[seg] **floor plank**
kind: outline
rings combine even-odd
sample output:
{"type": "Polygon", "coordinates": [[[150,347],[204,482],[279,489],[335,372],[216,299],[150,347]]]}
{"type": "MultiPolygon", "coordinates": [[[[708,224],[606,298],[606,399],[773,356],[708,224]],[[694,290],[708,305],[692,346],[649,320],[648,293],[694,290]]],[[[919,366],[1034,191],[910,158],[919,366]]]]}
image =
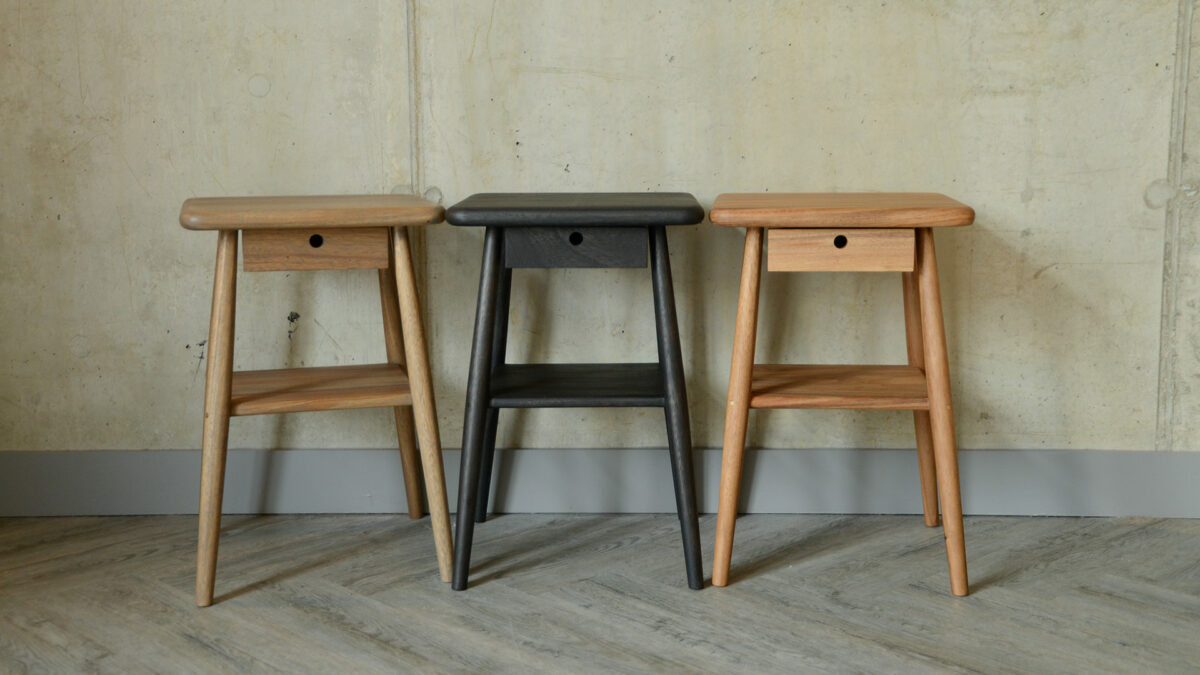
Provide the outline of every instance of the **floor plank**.
{"type": "MultiPolygon", "coordinates": [[[[739,519],[730,587],[687,590],[675,516],[506,515],[478,526],[470,589],[457,594],[439,580],[428,520],[412,521],[401,515],[227,517],[223,528],[217,584],[218,605],[200,610],[192,605],[195,517],[0,519],[0,672],[747,672],[1195,672],[1200,664],[1200,520],[969,517],[966,524],[973,593],[964,599],[950,596],[941,530],[924,527],[919,516],[749,516],[739,519]]],[[[705,562],[710,562],[715,518],[700,520],[705,562]]]]}

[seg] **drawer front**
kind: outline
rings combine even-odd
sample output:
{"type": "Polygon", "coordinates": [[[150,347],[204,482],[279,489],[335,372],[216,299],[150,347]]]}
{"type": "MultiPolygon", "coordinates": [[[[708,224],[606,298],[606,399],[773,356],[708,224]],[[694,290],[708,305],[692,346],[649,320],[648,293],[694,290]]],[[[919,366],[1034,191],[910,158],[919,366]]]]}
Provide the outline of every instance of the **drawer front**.
{"type": "Polygon", "coordinates": [[[242,230],[243,270],[250,271],[359,269],[380,269],[388,267],[389,228],[336,228],[330,229],[313,228],[288,230],[242,230]]]}
{"type": "Polygon", "coordinates": [[[770,229],[768,233],[767,267],[769,271],[811,271],[912,272],[915,264],[915,232],[911,229],[770,229]]]}
{"type": "Polygon", "coordinates": [[[521,227],[504,229],[504,265],[509,268],[640,268],[648,265],[648,233],[645,227],[618,227],[614,228],[596,227],[571,228],[565,227],[521,227]]]}

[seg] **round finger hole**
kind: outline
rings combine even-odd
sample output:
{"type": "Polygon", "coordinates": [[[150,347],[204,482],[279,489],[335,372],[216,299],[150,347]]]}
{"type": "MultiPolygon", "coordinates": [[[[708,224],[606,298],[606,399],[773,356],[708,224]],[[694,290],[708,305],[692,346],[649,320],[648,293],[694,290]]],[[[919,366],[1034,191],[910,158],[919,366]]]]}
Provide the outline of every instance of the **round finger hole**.
{"type": "Polygon", "coordinates": [[[581,244],[583,240],[583,235],[578,232],[573,232],[569,237],[569,241],[572,245],[577,246],[581,244]]]}
{"type": "Polygon", "coordinates": [[[318,234],[313,234],[309,239],[310,246],[314,248],[318,248],[322,246],[324,242],[322,236],[318,234]]]}
{"type": "Polygon", "coordinates": [[[847,244],[847,240],[846,236],[842,235],[837,235],[834,240],[834,246],[839,249],[844,248],[847,244]]]}

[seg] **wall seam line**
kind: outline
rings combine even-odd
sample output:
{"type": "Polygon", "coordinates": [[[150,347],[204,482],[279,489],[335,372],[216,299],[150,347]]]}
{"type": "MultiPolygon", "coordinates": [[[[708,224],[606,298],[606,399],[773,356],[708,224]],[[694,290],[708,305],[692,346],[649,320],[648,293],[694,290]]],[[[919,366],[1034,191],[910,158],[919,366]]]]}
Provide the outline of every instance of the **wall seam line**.
{"type": "MultiPolygon", "coordinates": [[[[424,183],[421,128],[422,124],[421,60],[418,38],[418,13],[417,0],[406,0],[405,5],[408,60],[408,79],[409,172],[414,194],[423,197],[426,187],[424,183]]],[[[421,302],[420,312],[429,344],[438,344],[428,300],[429,292],[424,281],[429,277],[426,235],[423,227],[410,228],[411,255],[414,259],[413,263],[418,279],[418,292],[421,302]]],[[[432,355],[426,357],[432,359],[432,355]]]]}
{"type": "Polygon", "coordinates": [[[424,188],[421,161],[421,140],[420,133],[421,119],[420,56],[417,41],[417,15],[416,0],[406,0],[406,36],[408,52],[408,64],[409,134],[410,138],[409,157],[410,177],[416,194],[421,194],[424,188]]]}
{"type": "Polygon", "coordinates": [[[1174,449],[1175,405],[1177,356],[1175,346],[1177,307],[1179,245],[1182,206],[1179,193],[1182,187],[1182,175],[1190,64],[1191,29],[1194,0],[1180,0],[1176,41],[1175,68],[1168,153],[1167,180],[1174,193],[1167,205],[1165,220],[1162,283],[1160,338],[1155,450],[1170,451],[1174,449]]]}

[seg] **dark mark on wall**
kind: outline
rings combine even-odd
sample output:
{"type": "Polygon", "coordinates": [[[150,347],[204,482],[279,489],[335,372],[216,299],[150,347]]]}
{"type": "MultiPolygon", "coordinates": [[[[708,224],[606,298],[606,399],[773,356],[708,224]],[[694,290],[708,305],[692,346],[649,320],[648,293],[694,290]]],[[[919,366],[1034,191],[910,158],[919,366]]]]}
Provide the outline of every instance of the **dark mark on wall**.
{"type": "Polygon", "coordinates": [[[193,375],[193,379],[198,378],[201,368],[201,366],[204,362],[206,354],[204,348],[207,344],[207,340],[202,340],[197,342],[193,345],[188,343],[184,348],[189,350],[194,346],[197,348],[197,352],[196,356],[197,362],[193,375]]]}
{"type": "Polygon", "coordinates": [[[287,335],[289,340],[291,340],[293,335],[299,327],[297,322],[301,315],[297,312],[293,311],[288,314],[287,319],[290,325],[287,335]]]}

